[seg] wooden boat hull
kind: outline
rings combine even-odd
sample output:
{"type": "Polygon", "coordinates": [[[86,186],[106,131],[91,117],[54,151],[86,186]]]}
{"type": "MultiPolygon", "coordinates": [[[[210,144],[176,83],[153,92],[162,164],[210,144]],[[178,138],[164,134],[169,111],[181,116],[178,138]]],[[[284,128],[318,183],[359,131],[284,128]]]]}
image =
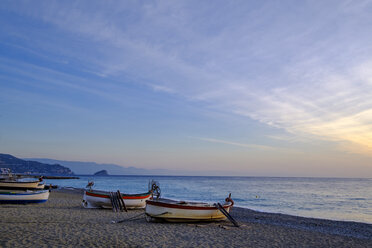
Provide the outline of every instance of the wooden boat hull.
{"type": "Polygon", "coordinates": [[[0,204],[20,204],[37,203],[47,202],[49,195],[49,191],[47,190],[33,191],[7,191],[3,190],[1,191],[0,192],[0,204]]]}
{"type": "Polygon", "coordinates": [[[40,182],[41,181],[34,181],[30,182],[22,181],[0,181],[0,189],[17,189],[21,190],[32,189],[37,189],[40,182]]]}
{"type": "MultiPolygon", "coordinates": [[[[171,222],[185,222],[208,221],[216,221],[225,220],[226,216],[215,206],[213,204],[178,201],[167,199],[156,199],[147,201],[145,212],[147,216],[156,219],[162,219],[171,222]]],[[[224,202],[223,207],[228,213],[234,204],[231,202],[224,202]]]]}
{"type": "Polygon", "coordinates": [[[43,190],[45,187],[45,182],[39,182],[38,187],[37,185],[36,189],[41,190],[43,190]]]}
{"type": "MultiPolygon", "coordinates": [[[[109,192],[92,190],[90,191],[86,191],[84,192],[83,201],[83,206],[86,208],[112,208],[111,200],[110,199],[109,192]]],[[[146,204],[146,201],[150,199],[152,196],[152,194],[149,190],[149,192],[141,194],[121,194],[127,209],[145,208],[146,204]]]]}

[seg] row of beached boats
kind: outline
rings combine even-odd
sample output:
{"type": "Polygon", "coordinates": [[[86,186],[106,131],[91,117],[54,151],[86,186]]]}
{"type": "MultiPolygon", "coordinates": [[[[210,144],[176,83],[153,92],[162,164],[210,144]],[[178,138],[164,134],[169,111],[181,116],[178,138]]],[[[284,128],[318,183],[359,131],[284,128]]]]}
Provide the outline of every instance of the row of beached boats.
{"type": "Polygon", "coordinates": [[[6,174],[1,174],[0,179],[0,203],[5,204],[18,204],[39,203],[46,202],[49,197],[49,190],[44,190],[45,183],[41,177],[39,180],[31,180],[33,181],[22,179],[15,178],[10,172],[6,174]]]}
{"type": "MultiPolygon", "coordinates": [[[[118,202],[124,205],[125,209],[141,209],[145,208],[145,213],[149,221],[158,220],[163,220],[171,222],[209,221],[214,221],[223,220],[232,218],[229,214],[230,209],[234,206],[234,202],[231,198],[231,193],[222,203],[214,203],[194,202],[161,198],[160,195],[160,189],[156,182],[152,182],[150,189],[146,192],[138,194],[120,194],[118,202]]],[[[113,192],[102,191],[92,189],[92,183],[88,184],[90,187],[84,192],[83,199],[83,206],[86,208],[116,208],[115,201],[113,196],[113,192]]]]}
{"type": "MultiPolygon", "coordinates": [[[[154,181],[149,182],[149,191],[138,194],[129,194],[117,192],[111,192],[92,189],[93,181],[88,184],[83,196],[83,207],[88,208],[112,208],[117,211],[120,207],[120,210],[135,209],[145,209],[146,218],[150,221],[155,220],[163,220],[171,222],[208,221],[224,220],[228,218],[236,225],[229,213],[234,204],[230,194],[222,203],[214,203],[194,202],[161,198],[161,193],[158,184],[154,181]]],[[[49,190],[44,190],[45,184],[41,178],[38,180],[28,181],[17,179],[10,174],[9,175],[0,177],[0,203],[13,204],[41,203],[47,201],[49,196],[49,190]]]]}

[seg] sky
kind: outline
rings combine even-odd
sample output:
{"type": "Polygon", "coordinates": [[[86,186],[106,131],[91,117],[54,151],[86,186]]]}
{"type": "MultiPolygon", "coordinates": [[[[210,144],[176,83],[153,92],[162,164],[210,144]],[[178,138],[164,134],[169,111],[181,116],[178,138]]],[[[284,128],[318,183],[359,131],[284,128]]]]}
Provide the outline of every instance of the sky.
{"type": "Polygon", "coordinates": [[[372,15],[372,1],[319,0],[305,1],[123,1],[4,1],[0,1],[0,151],[19,157],[34,157],[76,161],[89,161],[150,169],[170,169],[176,171],[188,171],[194,175],[206,170],[219,175],[263,176],[372,177],[372,15]]]}

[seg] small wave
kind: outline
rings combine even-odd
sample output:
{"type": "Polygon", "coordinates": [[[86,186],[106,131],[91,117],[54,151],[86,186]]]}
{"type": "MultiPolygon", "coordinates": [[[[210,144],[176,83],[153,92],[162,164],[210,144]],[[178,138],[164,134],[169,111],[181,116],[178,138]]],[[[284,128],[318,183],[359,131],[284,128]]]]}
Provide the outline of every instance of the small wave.
{"type": "Polygon", "coordinates": [[[303,210],[310,211],[315,210],[313,208],[303,207],[299,207],[298,210],[303,210]]]}
{"type": "Polygon", "coordinates": [[[366,198],[348,198],[348,200],[366,200],[366,198]]]}

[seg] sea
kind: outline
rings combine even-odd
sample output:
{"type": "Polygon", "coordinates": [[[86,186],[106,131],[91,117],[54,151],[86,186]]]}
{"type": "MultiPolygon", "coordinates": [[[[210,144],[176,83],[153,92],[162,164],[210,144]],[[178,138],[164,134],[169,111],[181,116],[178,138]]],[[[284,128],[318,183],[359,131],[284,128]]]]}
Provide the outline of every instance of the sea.
{"type": "Polygon", "coordinates": [[[150,180],[157,181],[161,189],[161,197],[181,200],[211,202],[210,203],[223,201],[231,193],[236,206],[264,212],[280,213],[299,216],[334,220],[364,222],[372,224],[372,179],[338,178],[267,177],[257,177],[177,176],[79,176],[79,179],[47,179],[46,183],[63,187],[80,188],[85,188],[89,180],[94,182],[94,189],[110,191],[115,191],[119,190],[123,193],[142,193],[147,192],[150,180]]]}

